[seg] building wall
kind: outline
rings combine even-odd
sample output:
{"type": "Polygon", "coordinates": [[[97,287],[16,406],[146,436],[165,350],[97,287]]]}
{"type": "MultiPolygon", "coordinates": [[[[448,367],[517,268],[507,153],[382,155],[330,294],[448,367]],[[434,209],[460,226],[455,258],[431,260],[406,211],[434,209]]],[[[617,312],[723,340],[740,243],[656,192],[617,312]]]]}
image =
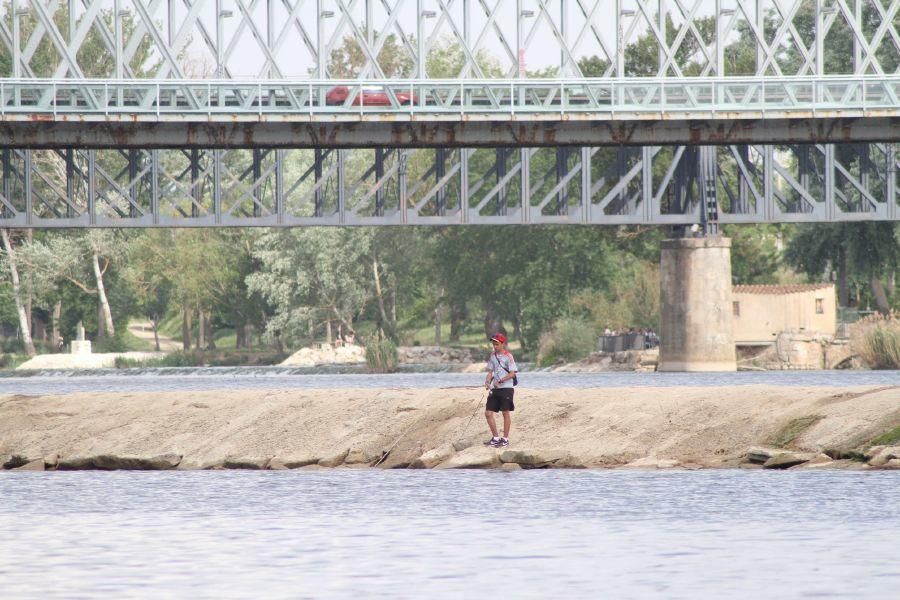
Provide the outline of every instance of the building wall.
{"type": "Polygon", "coordinates": [[[734,338],[736,344],[773,343],[780,332],[793,330],[834,336],[836,332],[837,309],[835,289],[833,284],[816,289],[786,293],[753,293],[734,291],[732,301],[738,305],[738,311],[733,310],[734,338]],[[817,299],[821,307],[821,313],[817,313],[817,299]]]}

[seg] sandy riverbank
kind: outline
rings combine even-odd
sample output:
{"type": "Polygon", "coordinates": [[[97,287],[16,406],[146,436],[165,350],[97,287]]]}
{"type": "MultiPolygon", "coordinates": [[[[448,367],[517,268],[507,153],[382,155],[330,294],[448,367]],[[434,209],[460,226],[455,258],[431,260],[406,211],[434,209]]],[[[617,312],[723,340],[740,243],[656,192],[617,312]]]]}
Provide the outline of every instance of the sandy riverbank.
{"type": "MultiPolygon", "coordinates": [[[[872,439],[900,424],[900,387],[813,387],[733,386],[729,387],[521,390],[517,395],[511,446],[505,453],[482,447],[487,429],[478,406],[483,391],[470,388],[428,389],[356,389],[74,394],[62,396],[0,396],[0,458],[19,455],[10,465],[31,461],[59,468],[111,468],[123,466],[192,469],[225,466],[251,468],[319,468],[333,466],[371,466],[389,452],[380,466],[471,467],[501,466],[501,460],[528,466],[610,467],[737,466],[746,461],[750,447],[771,447],[792,437],[785,447],[810,459],[825,449],[865,449],[872,439]],[[128,456],[132,463],[115,461],[128,456]]],[[[813,463],[828,463],[821,455],[813,463]]]]}

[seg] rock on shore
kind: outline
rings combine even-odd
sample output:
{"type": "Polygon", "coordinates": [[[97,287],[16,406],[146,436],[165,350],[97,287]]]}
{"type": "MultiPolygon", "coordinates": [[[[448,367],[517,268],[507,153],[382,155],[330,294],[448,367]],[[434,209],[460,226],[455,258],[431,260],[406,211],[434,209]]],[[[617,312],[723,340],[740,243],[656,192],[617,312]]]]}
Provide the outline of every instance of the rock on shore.
{"type": "Polygon", "coordinates": [[[766,468],[900,468],[900,445],[871,446],[869,441],[900,424],[900,387],[780,388],[769,386],[633,388],[536,390],[519,386],[510,448],[485,448],[486,426],[477,409],[483,391],[476,388],[434,389],[229,390],[195,392],[99,393],[41,397],[0,395],[0,464],[2,470],[145,469],[265,469],[274,470],[338,468],[493,468],[514,469],[602,467],[648,469],[719,467],[766,468]],[[783,445],[772,443],[787,431],[792,433],[783,445]]]}
{"type": "Polygon", "coordinates": [[[294,353],[282,362],[280,366],[313,366],[327,364],[352,364],[365,362],[365,349],[361,346],[351,344],[335,347],[329,344],[323,344],[318,348],[302,348],[294,353]]]}

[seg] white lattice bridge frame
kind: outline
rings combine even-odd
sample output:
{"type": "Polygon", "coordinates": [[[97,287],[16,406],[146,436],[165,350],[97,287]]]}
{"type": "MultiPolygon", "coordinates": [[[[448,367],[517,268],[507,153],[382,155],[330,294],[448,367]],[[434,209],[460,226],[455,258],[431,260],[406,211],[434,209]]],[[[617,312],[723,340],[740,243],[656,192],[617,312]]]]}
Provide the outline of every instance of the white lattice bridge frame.
{"type": "Polygon", "coordinates": [[[897,77],[900,72],[900,0],[69,0],[7,0],[0,9],[0,107],[0,225],[34,227],[283,225],[428,223],[652,223],[820,221],[898,218],[897,77]],[[448,48],[458,50],[453,70],[437,72],[427,58],[448,48]],[[347,81],[334,57],[349,47],[358,58],[347,81]],[[390,40],[396,45],[398,71],[380,59],[390,40]],[[540,59],[549,78],[528,79],[528,69],[540,59]],[[341,102],[328,94],[339,84],[349,92],[341,102]],[[586,58],[599,78],[586,78],[586,58]]]}

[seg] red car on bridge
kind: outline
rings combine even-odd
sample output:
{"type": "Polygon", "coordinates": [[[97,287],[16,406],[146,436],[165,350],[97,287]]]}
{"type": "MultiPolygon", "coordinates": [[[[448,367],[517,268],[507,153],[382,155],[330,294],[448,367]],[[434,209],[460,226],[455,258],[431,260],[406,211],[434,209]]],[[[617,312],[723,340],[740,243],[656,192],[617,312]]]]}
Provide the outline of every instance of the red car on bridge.
{"type": "MultiPolygon", "coordinates": [[[[350,103],[351,106],[392,106],[391,100],[386,90],[382,87],[363,87],[361,91],[356,95],[350,103]]],[[[328,91],[326,95],[326,105],[344,105],[350,93],[350,88],[347,86],[335,86],[328,91]]],[[[394,91],[394,95],[397,101],[401,105],[408,105],[411,103],[418,103],[418,97],[408,91],[394,91]]]]}

